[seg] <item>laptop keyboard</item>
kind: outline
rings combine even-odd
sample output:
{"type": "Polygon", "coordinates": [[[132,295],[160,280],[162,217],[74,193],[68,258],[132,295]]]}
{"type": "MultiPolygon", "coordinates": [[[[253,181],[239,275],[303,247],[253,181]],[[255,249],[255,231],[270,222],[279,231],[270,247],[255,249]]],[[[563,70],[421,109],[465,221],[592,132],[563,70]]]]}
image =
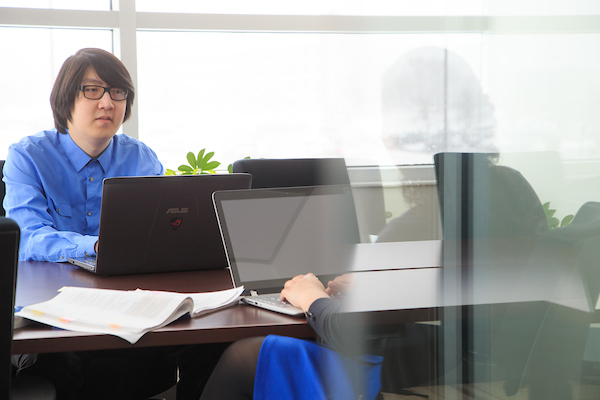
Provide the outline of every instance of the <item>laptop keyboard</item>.
{"type": "Polygon", "coordinates": [[[274,293],[276,294],[269,294],[261,295],[259,296],[261,300],[262,301],[269,304],[275,305],[281,307],[294,307],[287,301],[282,301],[279,293],[274,293]]]}

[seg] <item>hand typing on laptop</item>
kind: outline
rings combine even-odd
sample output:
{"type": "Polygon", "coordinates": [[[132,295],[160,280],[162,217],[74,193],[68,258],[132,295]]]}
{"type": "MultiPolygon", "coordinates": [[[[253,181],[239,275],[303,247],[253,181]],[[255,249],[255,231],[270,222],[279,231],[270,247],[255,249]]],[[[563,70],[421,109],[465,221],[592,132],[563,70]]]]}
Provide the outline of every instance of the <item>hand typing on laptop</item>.
{"type": "Polygon", "coordinates": [[[328,282],[327,289],[312,272],[305,275],[299,275],[286,282],[280,295],[282,300],[286,300],[293,305],[300,308],[305,312],[309,309],[312,303],[318,299],[323,298],[330,298],[347,291],[351,285],[352,281],[352,277],[349,273],[337,277],[333,280],[328,282]]]}
{"type": "Polygon", "coordinates": [[[314,274],[310,273],[305,275],[299,275],[286,282],[280,295],[282,300],[286,300],[295,306],[301,308],[305,313],[312,303],[319,298],[326,298],[330,297],[326,292],[324,285],[322,284],[314,274]]]}

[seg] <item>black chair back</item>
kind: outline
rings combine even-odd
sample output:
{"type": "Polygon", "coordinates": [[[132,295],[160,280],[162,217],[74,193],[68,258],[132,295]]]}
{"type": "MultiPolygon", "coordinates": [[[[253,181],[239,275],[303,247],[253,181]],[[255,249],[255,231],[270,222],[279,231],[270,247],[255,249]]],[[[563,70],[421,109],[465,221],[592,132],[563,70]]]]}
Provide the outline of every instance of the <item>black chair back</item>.
{"type": "Polygon", "coordinates": [[[0,216],[5,216],[5,211],[3,207],[3,201],[5,194],[5,185],[3,179],[2,181],[3,175],[3,169],[5,161],[6,160],[0,160],[0,216]]]}
{"type": "Polygon", "coordinates": [[[308,158],[306,159],[248,159],[238,160],[233,163],[233,172],[239,172],[250,173],[252,176],[252,189],[263,188],[290,187],[305,186],[335,185],[350,184],[347,168],[343,158],[308,158]]]}
{"type": "Polygon", "coordinates": [[[20,236],[20,231],[18,225],[11,219],[0,217],[0,321],[1,325],[0,332],[0,375],[5,377],[1,380],[7,384],[1,387],[0,398],[11,399],[11,370],[12,340],[15,294],[19,244],[20,236]]]}

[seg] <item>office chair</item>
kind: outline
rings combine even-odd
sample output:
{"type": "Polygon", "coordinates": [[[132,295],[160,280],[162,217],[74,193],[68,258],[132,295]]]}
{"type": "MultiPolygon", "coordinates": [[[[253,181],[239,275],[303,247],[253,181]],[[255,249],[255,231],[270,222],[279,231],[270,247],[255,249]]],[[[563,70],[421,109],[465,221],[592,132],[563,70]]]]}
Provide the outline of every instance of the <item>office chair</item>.
{"type": "Polygon", "coordinates": [[[35,377],[27,377],[12,379],[12,343],[14,308],[20,233],[18,225],[11,219],[0,217],[0,264],[0,301],[2,305],[0,313],[1,324],[0,333],[0,341],[1,363],[0,372],[5,378],[1,381],[6,383],[1,389],[0,398],[16,400],[53,400],[57,397],[54,388],[48,381],[35,377]]]}
{"type": "Polygon", "coordinates": [[[5,184],[3,180],[2,181],[3,175],[3,168],[5,161],[6,160],[0,160],[0,217],[6,216],[5,215],[5,211],[3,207],[3,201],[5,194],[5,184]]]}
{"type": "Polygon", "coordinates": [[[308,158],[306,159],[248,159],[238,160],[233,163],[233,172],[239,172],[250,173],[252,176],[252,189],[263,188],[332,185],[350,184],[348,173],[345,162],[343,158],[308,158]]]}

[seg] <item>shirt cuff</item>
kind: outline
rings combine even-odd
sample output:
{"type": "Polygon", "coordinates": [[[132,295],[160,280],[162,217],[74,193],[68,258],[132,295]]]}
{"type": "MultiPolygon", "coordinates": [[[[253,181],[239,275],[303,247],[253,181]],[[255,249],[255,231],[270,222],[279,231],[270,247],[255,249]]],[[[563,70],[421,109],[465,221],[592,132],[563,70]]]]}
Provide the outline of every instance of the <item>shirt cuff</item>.
{"type": "Polygon", "coordinates": [[[95,256],[96,254],[95,249],[95,245],[98,240],[98,236],[84,236],[78,247],[77,255],[81,257],[88,256],[95,256]]]}

